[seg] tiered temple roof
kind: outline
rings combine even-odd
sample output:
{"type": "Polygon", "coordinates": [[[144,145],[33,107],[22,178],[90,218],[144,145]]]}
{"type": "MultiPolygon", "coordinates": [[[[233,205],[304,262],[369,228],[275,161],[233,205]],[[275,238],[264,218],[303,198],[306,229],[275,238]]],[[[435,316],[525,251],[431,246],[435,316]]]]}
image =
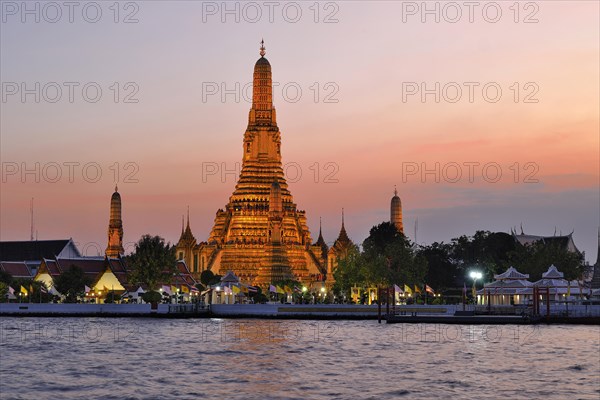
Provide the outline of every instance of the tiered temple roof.
{"type": "Polygon", "coordinates": [[[32,272],[27,263],[23,262],[14,262],[0,262],[0,270],[9,274],[14,278],[24,278],[28,279],[32,278],[32,272]]]}
{"type": "Polygon", "coordinates": [[[500,274],[494,275],[494,278],[498,280],[514,280],[527,279],[529,278],[529,274],[525,274],[521,273],[511,266],[504,273],[500,274]]]}
{"type": "Polygon", "coordinates": [[[525,234],[522,230],[520,235],[514,231],[511,232],[515,240],[522,245],[528,245],[532,244],[536,242],[541,242],[545,244],[552,245],[556,245],[569,251],[578,253],[579,251],[575,245],[572,235],[573,233],[567,235],[551,236],[544,236],[525,234]]]}
{"type": "Polygon", "coordinates": [[[243,283],[267,285],[264,281],[284,275],[307,283],[312,276],[324,272],[325,266],[320,263],[321,255],[315,255],[311,248],[312,240],[307,226],[305,212],[298,209],[289,190],[283,171],[281,153],[281,134],[277,125],[275,107],[273,106],[271,65],[265,57],[264,44],[260,52],[261,56],[254,66],[252,105],[249,115],[247,128],[243,138],[243,152],[241,172],[233,193],[224,209],[217,211],[213,227],[206,244],[201,243],[196,250],[199,256],[202,270],[207,269],[222,275],[232,270],[243,283]],[[281,209],[275,218],[270,206],[272,184],[278,184],[278,197],[281,209]],[[280,243],[272,242],[275,237],[280,238],[280,243]],[[273,232],[274,226],[278,226],[278,232],[273,232]],[[291,271],[291,275],[285,273],[286,269],[291,271]]]}

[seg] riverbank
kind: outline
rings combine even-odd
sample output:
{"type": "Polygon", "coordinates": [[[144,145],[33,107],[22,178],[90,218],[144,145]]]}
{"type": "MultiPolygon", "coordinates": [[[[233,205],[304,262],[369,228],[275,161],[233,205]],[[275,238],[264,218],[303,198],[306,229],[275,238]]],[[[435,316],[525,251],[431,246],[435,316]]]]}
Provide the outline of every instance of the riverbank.
{"type": "MultiPolygon", "coordinates": [[[[0,303],[0,316],[27,317],[92,317],[115,318],[126,317],[149,318],[180,318],[269,319],[347,320],[375,320],[379,318],[378,305],[306,304],[222,304],[206,307],[190,304],[160,304],[153,310],[150,304],[46,304],[24,303],[0,303]]],[[[387,323],[433,323],[456,324],[530,324],[534,323],[583,324],[600,325],[600,306],[583,306],[571,309],[571,315],[567,316],[562,313],[554,315],[533,317],[516,314],[508,315],[464,315],[461,305],[412,305],[410,306],[396,306],[396,314],[387,318],[387,323]]],[[[385,320],[385,307],[382,307],[382,319],[385,320]]]]}

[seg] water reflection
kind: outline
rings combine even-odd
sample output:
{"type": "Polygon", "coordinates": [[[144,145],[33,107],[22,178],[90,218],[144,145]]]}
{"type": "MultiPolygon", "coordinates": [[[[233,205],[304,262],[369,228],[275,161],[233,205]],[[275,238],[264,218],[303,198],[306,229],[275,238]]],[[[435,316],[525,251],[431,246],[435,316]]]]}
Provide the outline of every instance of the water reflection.
{"type": "Polygon", "coordinates": [[[600,332],[597,326],[466,326],[429,324],[411,325],[380,325],[373,321],[187,320],[71,318],[3,318],[0,323],[0,380],[2,384],[1,398],[120,398],[249,398],[388,398],[407,397],[472,398],[475,392],[479,398],[599,398],[600,332]]]}

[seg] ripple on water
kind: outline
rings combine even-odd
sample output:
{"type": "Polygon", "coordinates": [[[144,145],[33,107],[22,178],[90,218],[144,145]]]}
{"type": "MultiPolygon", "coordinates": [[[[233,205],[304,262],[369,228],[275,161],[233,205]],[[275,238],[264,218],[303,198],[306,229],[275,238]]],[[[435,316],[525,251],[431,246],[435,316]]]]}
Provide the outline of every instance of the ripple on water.
{"type": "MultiPolygon", "coordinates": [[[[598,330],[583,326],[549,326],[531,343],[522,343],[509,335],[497,335],[498,341],[485,340],[484,327],[474,330],[467,340],[420,341],[420,335],[398,338],[389,327],[372,321],[342,321],[328,322],[330,328],[335,326],[335,335],[305,335],[299,338],[279,338],[251,335],[243,340],[231,340],[224,322],[212,321],[220,334],[206,335],[206,321],[185,320],[121,319],[119,324],[137,332],[118,341],[114,341],[115,320],[77,318],[69,319],[68,325],[77,328],[92,326],[104,333],[92,341],[79,337],[72,340],[22,341],[18,329],[33,329],[34,324],[48,325],[53,332],[66,321],[56,318],[18,320],[5,317],[7,331],[0,341],[2,356],[0,366],[1,398],[120,399],[164,398],[299,399],[351,398],[355,397],[381,399],[430,397],[445,398],[469,398],[475,393],[482,398],[529,398],[562,399],[567,398],[598,399],[600,370],[598,330]],[[558,348],[554,338],[562,339],[558,348]],[[23,385],[34,380],[36,385],[23,385]]],[[[309,321],[287,321],[285,326],[301,332],[313,332],[322,325],[309,321]]],[[[275,323],[256,320],[238,320],[244,324],[256,324],[268,328],[275,323]]]]}
{"type": "Polygon", "coordinates": [[[384,395],[398,396],[400,397],[409,395],[411,393],[410,391],[401,389],[402,390],[394,390],[384,393],[384,395]]]}

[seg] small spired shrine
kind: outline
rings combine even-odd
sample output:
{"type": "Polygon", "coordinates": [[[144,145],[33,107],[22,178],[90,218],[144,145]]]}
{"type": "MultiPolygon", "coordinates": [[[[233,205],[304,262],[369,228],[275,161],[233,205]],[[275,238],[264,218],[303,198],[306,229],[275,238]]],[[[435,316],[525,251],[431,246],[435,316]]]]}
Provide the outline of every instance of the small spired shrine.
{"type": "Polygon", "coordinates": [[[277,124],[276,112],[273,102],[271,65],[265,56],[266,51],[263,40],[260,49],[260,58],[254,63],[252,105],[249,112],[247,129],[244,133],[242,147],[242,168],[237,184],[224,209],[218,210],[208,240],[197,244],[188,224],[177,246],[179,258],[184,259],[195,275],[207,269],[223,276],[232,271],[242,283],[267,287],[271,283],[289,279],[293,279],[307,285],[322,279],[326,273],[327,262],[321,243],[312,244],[311,237],[307,224],[305,211],[298,209],[289,190],[282,166],[282,136],[277,124]]]}

